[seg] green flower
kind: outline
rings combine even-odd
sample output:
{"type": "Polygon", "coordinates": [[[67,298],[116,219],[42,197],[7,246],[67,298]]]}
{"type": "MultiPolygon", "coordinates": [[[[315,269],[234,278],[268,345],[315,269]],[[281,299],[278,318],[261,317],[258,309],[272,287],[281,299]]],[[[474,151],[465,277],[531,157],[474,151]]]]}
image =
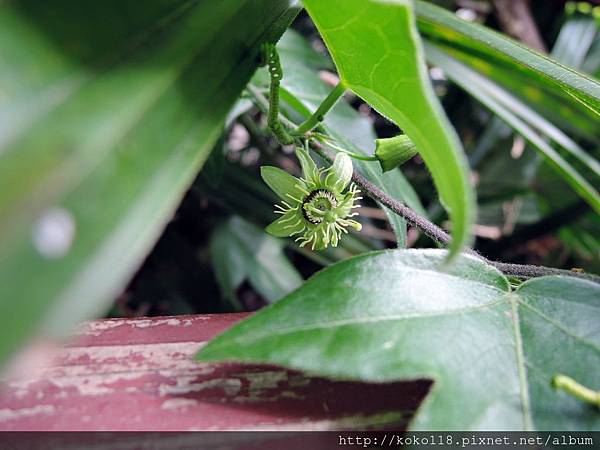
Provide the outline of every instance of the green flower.
{"type": "Polygon", "coordinates": [[[362,228],[360,223],[350,218],[359,215],[351,210],[360,206],[353,203],[363,197],[356,197],[360,192],[354,183],[350,183],[353,171],[351,158],[343,153],[338,153],[332,166],[327,169],[318,169],[306,150],[298,147],[295,152],[302,166],[302,178],[297,178],[278,168],[267,166],[261,168],[262,178],[281,199],[281,204],[277,204],[275,213],[282,215],[265,229],[270,234],[277,237],[295,236],[301,247],[308,245],[314,250],[324,250],[328,245],[337,246],[342,234],[348,232],[346,228],[351,227],[358,231],[362,228]]]}

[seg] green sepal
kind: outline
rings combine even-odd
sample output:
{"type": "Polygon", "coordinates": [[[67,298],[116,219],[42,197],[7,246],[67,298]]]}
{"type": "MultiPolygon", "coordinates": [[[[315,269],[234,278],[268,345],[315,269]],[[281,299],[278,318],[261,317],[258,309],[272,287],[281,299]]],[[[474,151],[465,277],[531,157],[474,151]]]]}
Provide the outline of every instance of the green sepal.
{"type": "Polygon", "coordinates": [[[288,211],[276,220],[272,222],[266,227],[265,231],[269,234],[275,237],[286,237],[290,236],[294,233],[299,232],[303,228],[302,221],[302,214],[296,210],[288,211]]]}
{"type": "Polygon", "coordinates": [[[304,194],[301,188],[305,188],[305,185],[303,181],[276,167],[270,166],[263,166],[261,169],[261,176],[267,185],[283,200],[289,203],[292,198],[302,201],[304,194]]]}
{"type": "Polygon", "coordinates": [[[315,231],[316,239],[313,245],[307,246],[312,250],[316,251],[320,251],[326,249],[329,245],[331,237],[330,235],[330,239],[325,239],[322,230],[324,225],[320,224],[315,227],[315,231]]]}
{"type": "Polygon", "coordinates": [[[407,135],[399,135],[391,138],[377,139],[376,142],[376,146],[375,155],[380,163],[383,172],[389,171],[401,165],[412,158],[418,153],[414,143],[407,135]]]}
{"type": "Polygon", "coordinates": [[[303,176],[308,182],[316,185],[320,184],[321,177],[320,176],[320,172],[315,163],[310,156],[307,150],[300,147],[297,147],[295,151],[296,155],[300,162],[302,170],[303,176]]]}

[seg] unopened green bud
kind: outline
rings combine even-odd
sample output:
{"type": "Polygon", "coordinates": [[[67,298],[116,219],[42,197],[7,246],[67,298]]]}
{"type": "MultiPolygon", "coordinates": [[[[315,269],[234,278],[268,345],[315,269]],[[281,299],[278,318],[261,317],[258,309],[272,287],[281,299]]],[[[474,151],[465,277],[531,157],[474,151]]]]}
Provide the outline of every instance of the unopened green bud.
{"type": "Polygon", "coordinates": [[[376,146],[375,155],[379,161],[382,168],[383,172],[389,171],[401,165],[416,155],[417,151],[415,144],[405,135],[400,135],[392,138],[376,139],[376,146]]]}

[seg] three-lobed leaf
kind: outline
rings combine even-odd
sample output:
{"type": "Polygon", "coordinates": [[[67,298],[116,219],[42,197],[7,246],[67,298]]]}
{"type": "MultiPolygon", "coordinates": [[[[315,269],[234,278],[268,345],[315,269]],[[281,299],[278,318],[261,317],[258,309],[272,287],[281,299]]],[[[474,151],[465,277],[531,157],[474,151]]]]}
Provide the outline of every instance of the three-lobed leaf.
{"type": "Polygon", "coordinates": [[[428,396],[417,412],[411,427],[418,430],[565,429],[594,429],[600,425],[600,416],[590,406],[551,388],[551,379],[557,373],[565,374],[588,386],[600,386],[600,374],[594,368],[600,364],[600,286],[587,281],[565,277],[547,277],[526,282],[514,292],[500,272],[474,257],[461,255],[445,272],[439,268],[447,253],[440,250],[397,250],[365,254],[334,265],[320,272],[283,300],[241,323],[209,343],[198,355],[201,361],[229,360],[276,364],[334,378],[381,382],[397,380],[432,379],[434,383],[428,396]]]}

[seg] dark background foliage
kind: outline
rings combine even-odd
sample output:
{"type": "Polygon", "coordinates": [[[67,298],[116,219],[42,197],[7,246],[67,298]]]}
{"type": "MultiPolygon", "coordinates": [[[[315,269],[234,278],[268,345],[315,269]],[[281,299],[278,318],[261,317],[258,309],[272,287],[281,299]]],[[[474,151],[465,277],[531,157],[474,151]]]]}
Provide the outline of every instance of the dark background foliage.
{"type": "MultiPolygon", "coordinates": [[[[223,228],[234,213],[262,228],[271,219],[270,198],[258,178],[258,166],[274,162],[293,169],[294,163],[286,156],[276,156],[276,144],[263,125],[261,116],[256,109],[249,109],[236,121],[229,124],[207,164],[185,196],[173,219],[129,286],[115,302],[110,316],[164,315],[194,313],[215,313],[236,310],[256,310],[269,301],[246,279],[237,285],[234,302],[222,293],[215,273],[213,240],[216,231],[223,228]]],[[[599,270],[600,227],[597,215],[571,192],[564,182],[541,162],[537,154],[498,120],[464,92],[448,82],[434,69],[431,73],[436,90],[467,151],[478,193],[479,214],[477,222],[475,248],[490,259],[563,268],[581,268],[593,272],[599,270]]],[[[543,51],[552,49],[568,17],[565,13],[565,2],[540,0],[532,1],[526,15],[503,7],[504,1],[495,2],[458,0],[437,3],[495,29],[514,34],[518,20],[526,25],[524,32],[514,37],[543,51]]],[[[401,168],[418,194],[430,217],[442,226],[446,219],[423,163],[417,157],[401,168]]],[[[361,238],[369,241],[371,248],[394,247],[393,236],[376,205],[366,201],[372,224],[361,238]]],[[[370,119],[378,136],[388,137],[398,133],[396,128],[357,98],[347,98],[353,108],[370,119]]],[[[300,13],[292,27],[324,54],[325,50],[312,23],[306,13],[300,13]]],[[[322,267],[315,258],[285,249],[285,253],[303,276],[307,277],[322,267]]],[[[599,70],[600,43],[596,41],[582,67],[588,71],[599,70]]],[[[417,247],[433,245],[414,230],[409,230],[410,245],[417,247]]]]}

